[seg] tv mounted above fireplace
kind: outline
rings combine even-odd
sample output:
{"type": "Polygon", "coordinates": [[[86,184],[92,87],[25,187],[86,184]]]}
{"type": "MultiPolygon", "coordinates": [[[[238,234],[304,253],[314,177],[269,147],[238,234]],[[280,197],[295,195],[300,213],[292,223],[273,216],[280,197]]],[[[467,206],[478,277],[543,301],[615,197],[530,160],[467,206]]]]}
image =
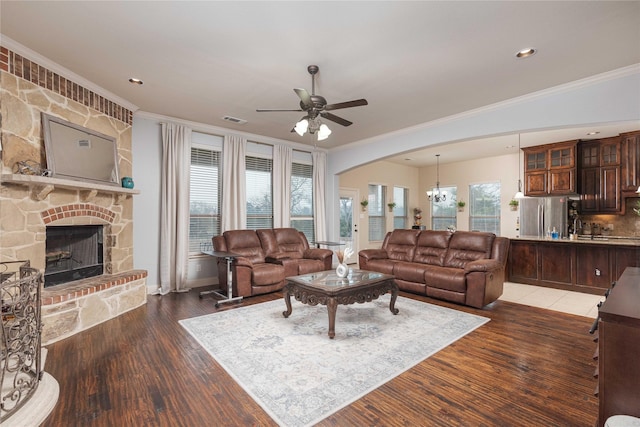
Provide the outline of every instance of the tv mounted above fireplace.
{"type": "Polygon", "coordinates": [[[48,175],[53,177],[96,182],[120,186],[118,170],[117,149],[117,143],[115,138],[50,115],[42,113],[42,120],[48,175]]]}

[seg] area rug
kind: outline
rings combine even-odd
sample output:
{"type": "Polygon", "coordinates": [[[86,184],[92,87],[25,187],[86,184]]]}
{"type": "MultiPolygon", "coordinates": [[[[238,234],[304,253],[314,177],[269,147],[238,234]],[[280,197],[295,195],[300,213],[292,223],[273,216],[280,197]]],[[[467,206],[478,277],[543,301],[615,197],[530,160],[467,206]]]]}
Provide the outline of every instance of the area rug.
{"type": "Polygon", "coordinates": [[[310,426],[346,406],[489,321],[487,318],[398,296],[395,306],[400,312],[394,316],[389,310],[389,294],[371,303],[338,306],[334,340],[327,337],[328,317],[326,306],[308,306],[292,300],[293,311],[289,318],[282,317],[286,307],[282,299],[183,320],[179,322],[279,425],[289,427],[310,426]]]}

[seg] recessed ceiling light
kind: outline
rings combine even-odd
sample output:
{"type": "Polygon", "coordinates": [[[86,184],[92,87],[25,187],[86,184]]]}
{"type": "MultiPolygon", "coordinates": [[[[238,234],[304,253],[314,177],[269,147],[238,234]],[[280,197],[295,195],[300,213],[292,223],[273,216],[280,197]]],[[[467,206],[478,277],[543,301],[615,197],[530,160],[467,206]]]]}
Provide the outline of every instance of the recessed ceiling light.
{"type": "Polygon", "coordinates": [[[516,53],[516,57],[520,59],[529,57],[535,54],[538,51],[534,48],[528,48],[520,50],[516,53]]]}
{"type": "Polygon", "coordinates": [[[143,83],[143,81],[137,78],[129,78],[129,82],[133,84],[142,85],[143,83]]]}
{"type": "Polygon", "coordinates": [[[593,131],[588,133],[587,132],[587,136],[589,136],[596,135],[600,133],[599,131],[593,131]]]}

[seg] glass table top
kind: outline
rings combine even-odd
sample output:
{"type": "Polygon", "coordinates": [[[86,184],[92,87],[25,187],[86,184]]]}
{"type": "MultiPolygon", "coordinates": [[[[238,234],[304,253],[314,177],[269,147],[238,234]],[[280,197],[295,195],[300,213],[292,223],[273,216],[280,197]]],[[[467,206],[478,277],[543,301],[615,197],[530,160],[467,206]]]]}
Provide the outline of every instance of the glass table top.
{"type": "Polygon", "coordinates": [[[324,271],[287,278],[296,282],[315,286],[328,287],[341,287],[352,286],[379,280],[385,280],[394,277],[382,273],[355,269],[350,268],[348,275],[344,278],[339,278],[334,270],[324,271]]]}

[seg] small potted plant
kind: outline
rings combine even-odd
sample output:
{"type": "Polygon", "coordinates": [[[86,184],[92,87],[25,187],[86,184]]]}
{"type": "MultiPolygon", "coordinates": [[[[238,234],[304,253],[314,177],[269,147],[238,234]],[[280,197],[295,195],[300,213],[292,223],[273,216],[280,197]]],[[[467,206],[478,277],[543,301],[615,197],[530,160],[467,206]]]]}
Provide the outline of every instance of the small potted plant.
{"type": "Polygon", "coordinates": [[[461,200],[457,202],[458,213],[459,212],[463,212],[464,210],[465,205],[466,207],[466,202],[465,202],[461,200]]]}
{"type": "Polygon", "coordinates": [[[362,210],[363,212],[367,210],[368,203],[369,203],[367,199],[363,199],[360,203],[362,207],[362,210]]]}
{"type": "Polygon", "coordinates": [[[517,210],[519,205],[519,201],[516,199],[511,199],[509,203],[510,208],[512,211],[516,211],[517,210]]]}
{"type": "Polygon", "coordinates": [[[396,203],[395,202],[391,202],[387,204],[388,207],[390,212],[393,212],[393,209],[396,207],[396,203]]]}

